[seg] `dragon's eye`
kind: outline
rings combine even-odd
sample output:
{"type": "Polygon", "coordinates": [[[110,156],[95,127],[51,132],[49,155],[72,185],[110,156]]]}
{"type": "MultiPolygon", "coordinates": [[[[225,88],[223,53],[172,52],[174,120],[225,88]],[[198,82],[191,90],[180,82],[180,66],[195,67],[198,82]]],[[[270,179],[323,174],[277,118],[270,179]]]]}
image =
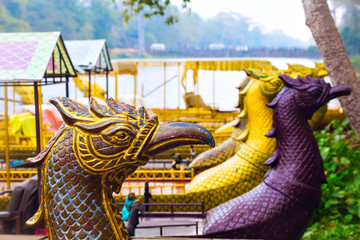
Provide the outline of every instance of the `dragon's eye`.
{"type": "Polygon", "coordinates": [[[321,89],[317,88],[315,89],[314,89],[310,91],[309,90],[310,95],[315,96],[315,97],[320,96],[322,92],[321,89]]]}
{"type": "Polygon", "coordinates": [[[105,130],[102,134],[103,139],[109,143],[112,144],[120,146],[125,146],[132,142],[135,137],[136,137],[136,133],[130,128],[125,126],[114,126],[109,129],[105,130]]]}
{"type": "Polygon", "coordinates": [[[123,139],[128,135],[126,133],[122,132],[120,133],[119,133],[116,135],[118,139],[123,139]]]}
{"type": "Polygon", "coordinates": [[[124,131],[121,131],[117,133],[114,137],[114,138],[120,142],[123,142],[129,139],[131,139],[134,137],[128,134],[128,133],[124,131]]]}

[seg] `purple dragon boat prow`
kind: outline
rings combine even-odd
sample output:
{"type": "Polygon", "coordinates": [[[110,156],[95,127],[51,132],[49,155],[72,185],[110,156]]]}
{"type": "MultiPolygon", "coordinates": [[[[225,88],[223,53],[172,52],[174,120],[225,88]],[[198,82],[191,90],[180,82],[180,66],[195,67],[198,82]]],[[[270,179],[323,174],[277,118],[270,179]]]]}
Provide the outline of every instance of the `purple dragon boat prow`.
{"type": "Polygon", "coordinates": [[[321,187],[326,181],[322,159],[317,144],[307,120],[311,117],[316,110],[331,99],[341,96],[350,94],[351,89],[344,86],[332,87],[322,79],[310,77],[293,79],[289,76],[281,75],[280,77],[284,83],[284,88],[268,106],[273,108],[273,126],[267,135],[269,137],[276,137],[276,149],[273,155],[264,164],[272,166],[265,176],[264,181],[255,188],[247,193],[229,201],[209,211],[206,220],[203,233],[206,237],[223,238],[251,238],[271,240],[291,240],[300,239],[304,233],[314,211],[319,205],[322,192],[321,187]]]}

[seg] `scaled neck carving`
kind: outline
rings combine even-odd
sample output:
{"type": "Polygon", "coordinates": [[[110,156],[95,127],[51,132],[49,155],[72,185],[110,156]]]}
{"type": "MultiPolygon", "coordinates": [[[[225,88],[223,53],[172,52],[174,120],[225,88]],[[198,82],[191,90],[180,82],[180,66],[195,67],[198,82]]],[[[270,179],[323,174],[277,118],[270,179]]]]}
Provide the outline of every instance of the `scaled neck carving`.
{"type": "Polygon", "coordinates": [[[107,105],[102,105],[91,99],[89,108],[63,96],[49,100],[60,112],[64,120],[64,124],[53,137],[39,155],[29,160],[32,164],[41,166],[42,174],[41,185],[41,203],[38,211],[27,224],[35,224],[44,219],[50,239],[130,239],[120,215],[120,211],[111,194],[120,192],[123,181],[140,166],[145,165],[153,154],[186,144],[204,144],[215,145],[212,136],[205,128],[192,124],[179,124],[173,123],[159,124],[156,116],[149,116],[143,107],[137,109],[130,105],[117,103],[113,99],[109,99],[107,105]]]}
{"type": "Polygon", "coordinates": [[[280,76],[285,86],[272,102],[267,105],[273,109],[273,126],[267,135],[269,137],[276,137],[276,149],[273,155],[264,163],[272,168],[265,175],[264,181],[250,191],[219,206],[208,211],[203,233],[210,238],[235,238],[277,240],[297,240],[301,238],[311,218],[313,212],[320,202],[322,192],[321,185],[326,182],[323,165],[319,150],[311,129],[307,122],[317,110],[331,99],[341,96],[350,94],[350,88],[343,86],[332,87],[322,79],[307,77],[294,79],[285,75],[280,76]]]}

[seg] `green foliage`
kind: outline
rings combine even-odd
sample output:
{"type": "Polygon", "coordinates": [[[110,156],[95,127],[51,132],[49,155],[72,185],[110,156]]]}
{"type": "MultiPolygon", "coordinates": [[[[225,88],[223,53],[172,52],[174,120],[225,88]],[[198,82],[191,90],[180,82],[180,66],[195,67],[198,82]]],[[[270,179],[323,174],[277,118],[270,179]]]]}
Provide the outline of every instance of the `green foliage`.
{"type": "Polygon", "coordinates": [[[345,13],[343,15],[341,24],[340,29],[340,33],[347,51],[349,55],[355,56],[360,54],[360,2],[357,0],[333,0],[337,6],[341,6],[345,9],[345,13]]]}
{"type": "Polygon", "coordinates": [[[323,193],[321,202],[313,217],[313,223],[304,235],[302,240],[329,239],[360,239],[360,151],[359,142],[353,130],[349,129],[349,122],[348,119],[341,123],[337,120],[325,129],[315,134],[323,160],[328,183],[322,186],[323,193]]]}
{"type": "MultiPolygon", "coordinates": [[[[170,5],[170,0],[123,0],[122,2],[123,6],[124,6],[128,7],[123,11],[124,19],[127,23],[134,15],[134,14],[143,13],[145,17],[146,18],[150,18],[152,16],[158,16],[156,15],[164,16],[170,5]]],[[[178,16],[175,14],[170,14],[165,18],[164,22],[167,24],[172,24],[178,22],[179,20],[178,16]]],[[[182,8],[187,9],[190,2],[190,0],[182,0],[182,8]]]]}
{"type": "Polygon", "coordinates": [[[351,61],[357,73],[360,74],[360,57],[355,57],[351,58],[351,61]]]}
{"type": "Polygon", "coordinates": [[[26,14],[22,18],[30,23],[32,31],[60,31],[65,39],[81,39],[92,38],[94,37],[93,33],[92,24],[87,22],[88,9],[84,8],[78,1],[66,0],[60,0],[56,2],[52,1],[36,0],[30,0],[26,5],[26,14]]]}
{"type": "Polygon", "coordinates": [[[0,1],[0,32],[20,32],[27,31],[31,30],[29,25],[26,21],[17,18],[15,13],[21,14],[22,9],[22,5],[17,1],[4,1],[2,4],[0,1]]]}
{"type": "Polygon", "coordinates": [[[26,14],[22,18],[29,22],[33,31],[60,31],[65,39],[96,39],[107,38],[117,26],[121,25],[121,16],[120,12],[112,8],[112,4],[110,0],[91,0],[87,1],[73,0],[60,0],[56,1],[52,0],[31,0],[26,5],[26,14]]]}

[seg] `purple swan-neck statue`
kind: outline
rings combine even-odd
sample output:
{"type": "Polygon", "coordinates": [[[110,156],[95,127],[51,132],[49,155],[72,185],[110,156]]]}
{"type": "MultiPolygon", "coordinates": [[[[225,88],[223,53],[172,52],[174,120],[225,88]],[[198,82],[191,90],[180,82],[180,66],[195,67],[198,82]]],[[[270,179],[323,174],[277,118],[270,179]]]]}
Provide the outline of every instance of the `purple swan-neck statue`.
{"type": "Polygon", "coordinates": [[[265,176],[264,181],[255,188],[247,193],[210,210],[207,216],[203,232],[206,237],[223,238],[252,238],[270,240],[291,240],[300,239],[305,231],[313,212],[317,207],[320,201],[322,192],[321,185],[326,182],[322,160],[317,143],[307,122],[316,110],[331,99],[341,96],[350,94],[350,88],[343,86],[332,87],[322,79],[310,77],[294,79],[288,76],[279,75],[284,83],[284,87],[274,100],[267,105],[273,109],[273,126],[266,136],[271,137],[276,137],[276,149],[273,155],[264,163],[272,167],[265,176]]]}

